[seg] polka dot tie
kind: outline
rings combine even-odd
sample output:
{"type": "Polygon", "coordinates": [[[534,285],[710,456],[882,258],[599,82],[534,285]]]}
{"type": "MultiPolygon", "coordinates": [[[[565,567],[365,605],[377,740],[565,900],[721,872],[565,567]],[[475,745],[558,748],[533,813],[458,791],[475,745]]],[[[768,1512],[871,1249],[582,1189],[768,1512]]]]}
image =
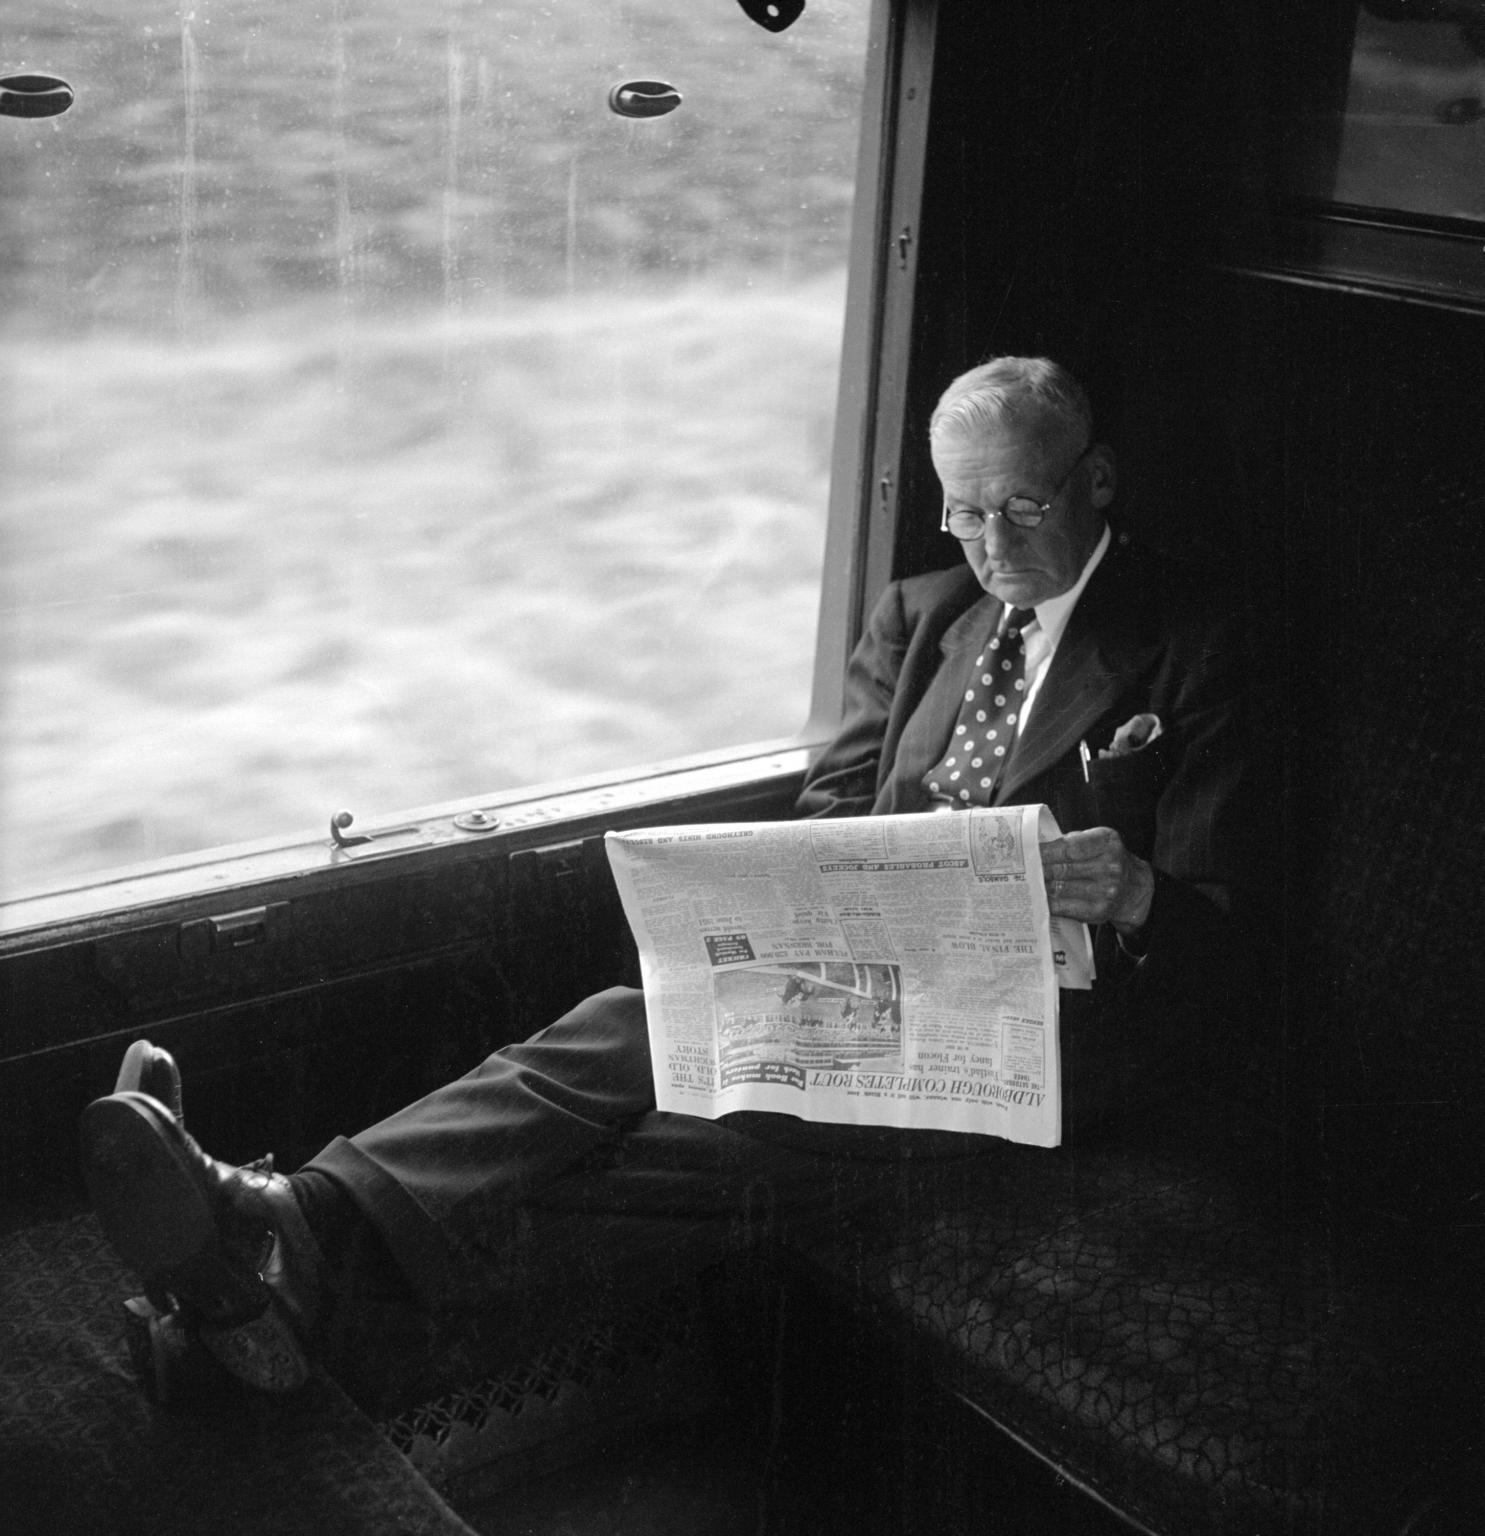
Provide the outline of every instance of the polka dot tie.
{"type": "Polygon", "coordinates": [[[923,781],[930,793],[963,806],[988,806],[1014,741],[1026,689],[1022,630],[1036,618],[1033,609],[1008,609],[1003,612],[996,634],[977,658],[944,759],[926,774],[923,781]]]}

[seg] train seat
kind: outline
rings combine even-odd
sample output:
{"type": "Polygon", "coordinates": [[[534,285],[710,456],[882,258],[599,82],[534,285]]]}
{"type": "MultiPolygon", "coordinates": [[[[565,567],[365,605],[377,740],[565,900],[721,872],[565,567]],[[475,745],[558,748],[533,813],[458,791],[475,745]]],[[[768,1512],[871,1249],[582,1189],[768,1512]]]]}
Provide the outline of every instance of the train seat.
{"type": "Polygon", "coordinates": [[[901,1334],[938,1382],[1085,1489],[1148,1531],[1176,1536],[1401,1529],[1409,1507],[1422,1501],[1459,1440],[1463,1416],[1476,1410],[1458,1366],[1479,1333],[1478,1304],[1450,1278],[1428,1285],[1384,1265],[1348,1273],[1318,1220],[1305,1220],[1268,1192],[1249,1157],[1193,1158],[1187,1148],[1145,1144],[1077,1154],[1010,1158],[979,1178],[978,1198],[905,1227],[898,1214],[806,1240],[805,1253],[844,1301],[901,1334]],[[1395,1500],[1399,1467],[1407,1468],[1402,1508],[1373,1526],[1368,1519],[1395,1500]]]}
{"type": "Polygon", "coordinates": [[[1410,1518],[1481,1461],[1480,1161],[1476,1111],[1485,1082],[1480,1031],[1479,872],[1485,852],[1485,702],[1469,684],[1485,655],[1481,631],[1470,624],[1431,652],[1400,659],[1395,680],[1360,666],[1336,710],[1348,746],[1312,886],[1295,897],[1313,911],[1307,941],[1293,953],[1294,1078],[1286,1120],[1304,1134],[1288,1143],[1214,1105],[1190,1104],[1181,1124],[1077,1151],[1009,1148],[956,1209],[904,1224],[900,1212],[869,1214],[850,1230],[809,1235],[804,1251],[830,1288],[904,1336],[941,1384],[1144,1530],[1165,1535],[1414,1531],[1410,1518]],[[1392,681],[1413,704],[1405,720],[1374,707],[1392,681]]]}

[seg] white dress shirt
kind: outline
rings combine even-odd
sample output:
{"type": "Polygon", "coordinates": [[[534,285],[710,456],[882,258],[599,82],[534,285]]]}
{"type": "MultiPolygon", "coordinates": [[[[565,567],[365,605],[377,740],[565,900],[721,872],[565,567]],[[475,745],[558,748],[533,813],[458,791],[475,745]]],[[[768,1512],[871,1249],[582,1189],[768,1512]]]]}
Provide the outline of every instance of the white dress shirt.
{"type": "Polygon", "coordinates": [[[1022,733],[1031,714],[1054,654],[1082,592],[1107,551],[1111,541],[1111,529],[1105,524],[1101,537],[1071,589],[1034,606],[1035,621],[1023,628],[1024,674],[1027,682],[1026,697],[1016,723],[1017,737],[1022,733]]]}

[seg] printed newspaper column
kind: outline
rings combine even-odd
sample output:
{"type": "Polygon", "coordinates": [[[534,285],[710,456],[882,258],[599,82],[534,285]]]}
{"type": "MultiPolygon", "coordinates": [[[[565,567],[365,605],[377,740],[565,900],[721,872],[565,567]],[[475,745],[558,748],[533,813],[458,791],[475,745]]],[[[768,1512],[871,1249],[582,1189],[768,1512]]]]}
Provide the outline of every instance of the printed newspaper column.
{"type": "Polygon", "coordinates": [[[1087,930],[1049,918],[1040,860],[1039,841],[1061,834],[1045,806],[975,810],[966,814],[663,828],[607,836],[611,865],[640,953],[659,1108],[712,1118],[741,1109],[779,1111],[810,1120],[974,1131],[1035,1145],[1058,1145],[1061,1125],[1058,984],[1088,986],[1092,972],[1087,930]]]}

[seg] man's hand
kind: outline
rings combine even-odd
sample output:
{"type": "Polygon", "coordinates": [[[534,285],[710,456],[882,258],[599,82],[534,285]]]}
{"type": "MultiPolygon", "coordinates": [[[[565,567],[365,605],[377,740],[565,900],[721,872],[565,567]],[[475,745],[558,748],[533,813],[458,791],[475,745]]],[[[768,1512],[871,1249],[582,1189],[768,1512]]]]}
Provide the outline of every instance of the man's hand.
{"type": "Polygon", "coordinates": [[[1148,918],[1155,885],[1153,869],[1146,861],[1126,850],[1118,831],[1103,827],[1071,833],[1041,845],[1041,857],[1051,914],[1089,923],[1111,922],[1121,934],[1132,935],[1140,929],[1148,918]]]}

